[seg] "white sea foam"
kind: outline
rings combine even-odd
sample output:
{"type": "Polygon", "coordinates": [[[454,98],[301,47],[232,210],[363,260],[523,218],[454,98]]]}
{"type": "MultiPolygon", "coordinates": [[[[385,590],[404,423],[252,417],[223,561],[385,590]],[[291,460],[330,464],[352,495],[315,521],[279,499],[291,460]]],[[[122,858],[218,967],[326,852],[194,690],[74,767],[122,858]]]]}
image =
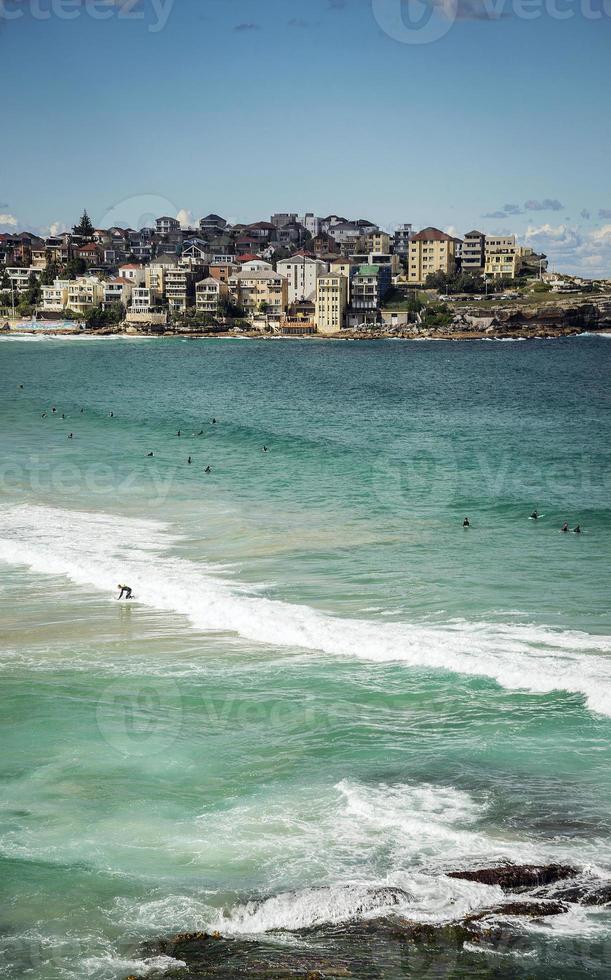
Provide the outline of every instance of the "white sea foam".
{"type": "Polygon", "coordinates": [[[398,661],[410,666],[489,677],[505,688],[541,693],[564,691],[584,696],[591,710],[611,716],[611,659],[603,655],[611,652],[611,637],[531,625],[476,623],[458,620],[441,626],[333,617],[308,607],[246,594],[243,588],[223,578],[215,567],[171,556],[168,550],[175,541],[168,528],[158,522],[133,520],[104,514],[68,511],[57,508],[25,505],[0,509],[0,560],[15,565],[24,565],[39,573],[66,576],[75,583],[113,594],[118,580],[130,582],[139,602],[157,609],[185,615],[194,627],[204,630],[230,632],[252,641],[380,662],[398,661]]]}

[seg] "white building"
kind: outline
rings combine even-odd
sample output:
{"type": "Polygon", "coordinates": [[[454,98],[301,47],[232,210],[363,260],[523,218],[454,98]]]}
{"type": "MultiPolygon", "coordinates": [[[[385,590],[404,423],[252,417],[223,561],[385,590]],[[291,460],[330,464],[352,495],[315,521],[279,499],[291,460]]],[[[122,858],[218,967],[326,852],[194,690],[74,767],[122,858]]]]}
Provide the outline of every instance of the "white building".
{"type": "Polygon", "coordinates": [[[144,284],[146,275],[144,267],[138,264],[130,263],[119,266],[118,272],[119,276],[130,281],[134,285],[140,285],[144,284]]]}
{"type": "Polygon", "coordinates": [[[105,282],[104,287],[104,307],[105,309],[121,303],[126,308],[131,300],[133,289],[133,284],[129,279],[122,277],[116,277],[105,282]]]}
{"type": "Polygon", "coordinates": [[[155,297],[152,290],[145,286],[134,286],[132,290],[131,312],[141,314],[148,313],[155,307],[155,297]]]}
{"type": "Polygon", "coordinates": [[[288,300],[289,304],[296,302],[315,299],[316,293],[316,283],[319,276],[327,272],[328,267],[323,261],[311,257],[302,252],[277,263],[277,271],[288,281],[288,300]]]}
{"type": "Polygon", "coordinates": [[[273,271],[273,264],[262,259],[253,259],[240,264],[240,272],[246,272],[273,271]]]}
{"type": "Polygon", "coordinates": [[[69,282],[68,288],[67,305],[70,310],[83,315],[92,307],[98,307],[104,302],[105,288],[105,283],[94,276],[85,276],[69,282]]]}
{"type": "Polygon", "coordinates": [[[29,287],[29,281],[31,273],[37,276],[37,280],[40,276],[41,269],[33,267],[24,268],[20,267],[7,267],[6,273],[11,282],[12,288],[18,293],[25,292],[29,287]]]}
{"type": "Polygon", "coordinates": [[[312,236],[315,237],[320,234],[322,218],[316,216],[312,213],[307,213],[298,219],[299,221],[312,236]]]}
{"type": "Polygon", "coordinates": [[[227,284],[213,277],[208,277],[196,283],[196,308],[198,312],[205,313],[213,316],[217,314],[220,299],[228,295],[228,289],[227,284]]]}
{"type": "Polygon", "coordinates": [[[68,293],[68,289],[71,284],[71,280],[64,280],[56,279],[52,285],[42,285],[42,293],[41,310],[47,312],[61,312],[67,307],[68,293]]]}

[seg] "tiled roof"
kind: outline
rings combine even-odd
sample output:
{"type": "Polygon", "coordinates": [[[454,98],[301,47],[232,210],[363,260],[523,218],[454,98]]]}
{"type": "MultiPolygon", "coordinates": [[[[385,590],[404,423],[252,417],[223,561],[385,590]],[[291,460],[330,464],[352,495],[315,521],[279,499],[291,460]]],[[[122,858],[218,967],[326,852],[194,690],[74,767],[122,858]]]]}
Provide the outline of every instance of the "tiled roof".
{"type": "Polygon", "coordinates": [[[450,241],[454,240],[453,237],[434,227],[428,227],[412,235],[411,238],[412,241],[450,241]]]}

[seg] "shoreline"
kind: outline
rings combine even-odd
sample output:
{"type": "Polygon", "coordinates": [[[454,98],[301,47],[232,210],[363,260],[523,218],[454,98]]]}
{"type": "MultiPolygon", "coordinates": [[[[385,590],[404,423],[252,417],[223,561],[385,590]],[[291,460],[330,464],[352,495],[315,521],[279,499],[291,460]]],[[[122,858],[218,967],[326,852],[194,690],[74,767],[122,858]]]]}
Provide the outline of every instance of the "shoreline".
{"type": "Polygon", "coordinates": [[[171,340],[231,340],[302,341],[361,341],[384,340],[421,342],[426,341],[520,341],[557,339],[574,336],[595,335],[605,336],[609,334],[609,329],[606,325],[599,328],[591,327],[587,329],[574,326],[553,328],[548,325],[539,330],[532,326],[525,330],[449,331],[445,330],[419,331],[373,329],[365,331],[353,329],[334,334],[270,334],[257,331],[225,331],[221,332],[181,331],[160,333],[134,329],[124,330],[88,330],[73,328],[45,329],[25,328],[14,328],[0,332],[0,338],[38,337],[48,339],[73,337],[95,339],[109,338],[171,340]]]}

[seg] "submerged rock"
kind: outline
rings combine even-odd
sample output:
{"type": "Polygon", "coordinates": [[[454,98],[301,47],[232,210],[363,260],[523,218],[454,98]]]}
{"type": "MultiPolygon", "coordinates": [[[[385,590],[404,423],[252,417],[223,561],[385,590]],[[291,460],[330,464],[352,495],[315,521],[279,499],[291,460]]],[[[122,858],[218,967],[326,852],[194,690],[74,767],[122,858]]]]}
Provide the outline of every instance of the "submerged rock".
{"type": "Polygon", "coordinates": [[[510,890],[547,885],[564,879],[576,877],[579,873],[578,869],[569,866],[553,864],[541,866],[519,865],[506,865],[492,868],[447,872],[448,877],[476,882],[487,885],[498,886],[505,890],[510,890]]]}
{"type": "Polygon", "coordinates": [[[566,913],[570,909],[566,902],[550,900],[548,901],[539,901],[515,902],[493,907],[468,916],[463,922],[467,928],[486,919],[493,918],[513,917],[517,916],[531,919],[566,913]]]}

